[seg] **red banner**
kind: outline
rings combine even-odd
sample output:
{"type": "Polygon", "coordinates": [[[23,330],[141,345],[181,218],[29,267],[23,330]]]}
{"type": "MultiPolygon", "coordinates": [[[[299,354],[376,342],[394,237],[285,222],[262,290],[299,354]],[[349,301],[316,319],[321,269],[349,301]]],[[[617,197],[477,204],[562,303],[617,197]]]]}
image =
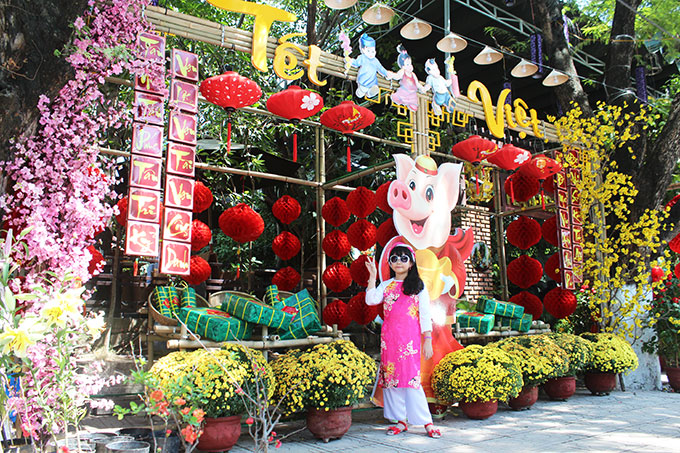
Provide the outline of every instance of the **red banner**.
{"type": "Polygon", "coordinates": [[[174,242],[165,240],[163,244],[161,257],[160,272],[166,274],[185,275],[189,275],[190,269],[191,248],[190,244],[174,242]]]}

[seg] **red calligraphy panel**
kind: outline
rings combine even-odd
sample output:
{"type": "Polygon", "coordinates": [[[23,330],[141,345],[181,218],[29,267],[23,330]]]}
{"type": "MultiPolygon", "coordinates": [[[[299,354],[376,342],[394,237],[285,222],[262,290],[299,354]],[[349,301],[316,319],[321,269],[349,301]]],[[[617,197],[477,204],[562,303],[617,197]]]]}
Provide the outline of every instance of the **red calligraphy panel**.
{"type": "Polygon", "coordinates": [[[163,125],[164,119],[164,98],[157,95],[136,91],[134,101],[133,115],[135,121],[144,122],[161,125],[163,125]]]}
{"type": "Polygon", "coordinates": [[[153,223],[159,223],[160,219],[160,191],[131,188],[129,192],[128,211],[128,219],[148,222],[153,223]]]}
{"type": "Polygon", "coordinates": [[[165,274],[184,275],[189,275],[190,271],[191,245],[189,244],[170,241],[164,241],[162,249],[160,268],[160,272],[165,274]]]}
{"type": "Polygon", "coordinates": [[[143,60],[163,61],[165,57],[165,37],[153,33],[141,32],[137,36],[137,45],[140,50],[141,48],[141,55],[138,57],[143,60]]]}
{"type": "Polygon", "coordinates": [[[141,123],[133,123],[132,148],[132,153],[141,154],[157,157],[162,157],[163,129],[164,127],[141,123]]]}
{"type": "Polygon", "coordinates": [[[174,141],[195,145],[197,143],[196,134],[197,123],[196,116],[176,112],[172,112],[170,115],[168,138],[174,141]]]}
{"type": "Polygon", "coordinates": [[[193,206],[193,198],[194,180],[182,177],[171,175],[166,175],[165,196],[165,205],[169,207],[174,207],[188,210],[192,210],[193,206]]]}
{"type": "Polygon", "coordinates": [[[169,142],[167,147],[166,170],[169,173],[176,174],[189,177],[193,177],[195,173],[195,147],[169,142]]]}
{"type": "Polygon", "coordinates": [[[164,212],[163,232],[162,234],[163,240],[171,240],[183,242],[191,242],[191,234],[192,212],[184,210],[170,208],[166,208],[164,212]]]}
{"type": "Polygon", "coordinates": [[[171,108],[176,107],[183,111],[193,113],[197,113],[198,109],[198,86],[195,84],[185,82],[173,79],[171,82],[170,99],[169,103],[171,108]]]}
{"type": "Polygon", "coordinates": [[[160,226],[156,223],[152,223],[140,222],[128,220],[126,230],[126,246],[125,253],[128,255],[157,257],[159,250],[159,234],[160,226]]]}
{"type": "Polygon", "coordinates": [[[161,183],[162,159],[136,155],[132,155],[130,163],[130,175],[129,182],[130,186],[159,190],[161,183]]]}
{"type": "Polygon", "coordinates": [[[198,56],[193,53],[176,49],[172,49],[171,64],[171,77],[177,77],[192,81],[198,81],[199,76],[198,69],[198,56]]]}

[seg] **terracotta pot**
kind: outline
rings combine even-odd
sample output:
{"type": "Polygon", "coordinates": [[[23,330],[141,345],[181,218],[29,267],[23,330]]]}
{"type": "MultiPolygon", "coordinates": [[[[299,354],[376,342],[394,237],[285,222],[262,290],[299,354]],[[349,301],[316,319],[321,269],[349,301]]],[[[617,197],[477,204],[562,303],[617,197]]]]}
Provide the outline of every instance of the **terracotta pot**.
{"type": "Polygon", "coordinates": [[[616,386],[616,379],[617,375],[614,373],[608,373],[586,372],[584,379],[586,388],[591,391],[592,394],[597,396],[608,395],[616,386]]]}
{"type": "Polygon", "coordinates": [[[556,378],[550,379],[543,384],[543,389],[551,400],[565,401],[575,393],[575,376],[565,376],[556,378]]]}
{"type": "Polygon", "coordinates": [[[538,397],[538,387],[534,386],[532,387],[524,387],[517,397],[509,399],[508,404],[513,410],[520,410],[529,409],[537,401],[538,397]]]}
{"type": "Polygon", "coordinates": [[[465,415],[470,419],[481,420],[489,418],[497,412],[498,405],[498,401],[474,401],[470,402],[460,401],[459,406],[465,415]]]}
{"type": "Polygon", "coordinates": [[[680,367],[672,367],[666,366],[666,373],[668,380],[669,384],[674,391],[675,392],[680,392],[680,367]]]}
{"type": "Polygon", "coordinates": [[[217,452],[226,451],[232,448],[237,442],[241,433],[241,415],[227,417],[211,418],[206,417],[202,435],[199,437],[198,450],[209,452],[217,452]]]}
{"type": "Polygon", "coordinates": [[[317,438],[322,439],[325,443],[332,439],[341,438],[350,428],[352,420],[351,407],[343,407],[341,408],[328,410],[309,408],[307,411],[307,427],[312,434],[317,438]]]}

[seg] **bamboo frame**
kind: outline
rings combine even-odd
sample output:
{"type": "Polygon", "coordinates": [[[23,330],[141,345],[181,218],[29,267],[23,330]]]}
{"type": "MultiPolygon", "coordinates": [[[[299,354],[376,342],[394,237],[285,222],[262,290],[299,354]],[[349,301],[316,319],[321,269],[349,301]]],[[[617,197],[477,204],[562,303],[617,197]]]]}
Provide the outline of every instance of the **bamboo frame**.
{"type": "Polygon", "coordinates": [[[272,341],[274,340],[241,340],[220,342],[204,341],[199,342],[194,340],[182,339],[169,339],[166,343],[167,349],[177,349],[181,350],[188,349],[197,349],[202,347],[202,344],[209,348],[221,348],[224,343],[229,343],[238,344],[255,349],[270,349],[296,347],[313,345],[331,343],[343,339],[348,339],[340,333],[338,337],[309,337],[304,339],[284,340],[272,341]]]}

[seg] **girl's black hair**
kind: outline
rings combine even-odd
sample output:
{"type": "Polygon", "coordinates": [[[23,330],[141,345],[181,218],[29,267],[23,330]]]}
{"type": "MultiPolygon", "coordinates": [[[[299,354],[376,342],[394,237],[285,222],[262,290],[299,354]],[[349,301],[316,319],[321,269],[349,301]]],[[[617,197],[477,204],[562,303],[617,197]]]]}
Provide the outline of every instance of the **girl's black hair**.
{"type": "MultiPolygon", "coordinates": [[[[418,295],[424,288],[424,284],[419,275],[416,263],[415,262],[415,258],[409,249],[403,246],[395,246],[390,252],[388,259],[394,256],[400,256],[404,255],[408,257],[413,264],[409,270],[407,275],[404,280],[402,286],[402,290],[405,295],[418,295]]],[[[395,277],[395,273],[390,266],[390,277],[395,277]]]]}

